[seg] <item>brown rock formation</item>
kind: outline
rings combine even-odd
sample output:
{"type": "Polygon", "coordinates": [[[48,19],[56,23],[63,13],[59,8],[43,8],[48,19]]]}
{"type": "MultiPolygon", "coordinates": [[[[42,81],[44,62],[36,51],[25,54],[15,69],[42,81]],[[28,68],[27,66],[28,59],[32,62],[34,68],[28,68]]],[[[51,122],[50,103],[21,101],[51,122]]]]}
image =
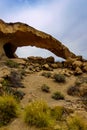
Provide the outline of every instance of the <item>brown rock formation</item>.
{"type": "Polygon", "coordinates": [[[39,31],[34,28],[22,23],[5,23],[4,21],[0,20],[0,58],[4,57],[2,56],[7,56],[9,58],[14,58],[15,56],[14,54],[17,48],[17,47],[26,46],[35,46],[37,47],[46,49],[52,52],[56,55],[65,59],[67,59],[69,57],[75,57],[75,54],[74,54],[66,47],[59,41],[54,38],[50,35],[43,32],[39,31]]]}

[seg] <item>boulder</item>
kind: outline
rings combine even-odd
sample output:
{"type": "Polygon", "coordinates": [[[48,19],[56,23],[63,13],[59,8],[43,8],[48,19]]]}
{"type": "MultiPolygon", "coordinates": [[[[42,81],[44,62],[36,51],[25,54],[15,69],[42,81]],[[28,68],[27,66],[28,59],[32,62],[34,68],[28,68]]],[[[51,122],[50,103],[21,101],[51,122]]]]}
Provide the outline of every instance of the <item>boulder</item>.
{"type": "Polygon", "coordinates": [[[56,55],[65,59],[67,59],[69,57],[76,57],[74,53],[73,53],[65,46],[59,41],[50,35],[36,29],[30,26],[29,26],[26,24],[18,22],[16,23],[7,23],[2,20],[0,20],[0,58],[4,58],[8,57],[9,58],[15,58],[15,52],[17,48],[17,47],[28,46],[35,46],[41,48],[46,49],[50,51],[56,55]]]}
{"type": "Polygon", "coordinates": [[[65,76],[69,77],[74,74],[73,73],[73,72],[67,69],[62,69],[60,72],[60,74],[67,75],[65,76]]]}
{"type": "Polygon", "coordinates": [[[76,67],[75,71],[75,75],[81,75],[83,73],[81,69],[78,67],[76,67]]]}
{"type": "Polygon", "coordinates": [[[47,63],[42,66],[43,70],[53,71],[51,70],[53,70],[47,63]]]}
{"type": "Polygon", "coordinates": [[[74,61],[72,65],[74,69],[78,67],[81,68],[83,63],[81,61],[75,60],[77,61],[74,61]]]}
{"type": "Polygon", "coordinates": [[[84,62],[83,65],[82,70],[83,68],[83,72],[87,72],[87,62],[84,62]]]}
{"type": "Polygon", "coordinates": [[[44,64],[43,67],[43,69],[48,70],[49,70],[49,65],[48,64],[44,64]]]}
{"type": "Polygon", "coordinates": [[[58,64],[56,63],[54,63],[50,65],[53,69],[57,69],[58,68],[58,64]]]}
{"type": "Polygon", "coordinates": [[[54,57],[51,56],[46,58],[46,63],[54,63],[55,62],[54,57]]]}
{"type": "Polygon", "coordinates": [[[63,61],[63,66],[66,68],[72,68],[72,66],[73,62],[77,59],[73,58],[69,57],[69,59],[68,57],[66,61],[63,61]]]}
{"type": "Polygon", "coordinates": [[[2,78],[6,77],[10,75],[10,69],[7,67],[2,67],[4,68],[0,68],[0,78],[2,78]]]}

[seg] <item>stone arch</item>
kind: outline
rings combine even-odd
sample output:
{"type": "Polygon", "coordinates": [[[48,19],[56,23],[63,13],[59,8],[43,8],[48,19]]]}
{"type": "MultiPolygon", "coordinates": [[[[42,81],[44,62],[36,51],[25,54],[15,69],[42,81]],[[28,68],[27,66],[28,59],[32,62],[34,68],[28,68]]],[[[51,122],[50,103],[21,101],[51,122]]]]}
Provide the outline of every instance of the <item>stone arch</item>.
{"type": "Polygon", "coordinates": [[[0,23],[0,56],[2,59],[2,55],[4,57],[8,56],[6,57],[10,58],[14,58],[15,56],[14,54],[17,48],[17,47],[28,46],[34,46],[42,48],[50,51],[56,55],[56,56],[66,59],[69,57],[76,57],[76,55],[69,50],[66,46],[61,43],[61,42],[50,35],[36,29],[32,27],[25,24],[19,22],[17,23],[5,23],[5,22],[1,20],[0,23]]]}

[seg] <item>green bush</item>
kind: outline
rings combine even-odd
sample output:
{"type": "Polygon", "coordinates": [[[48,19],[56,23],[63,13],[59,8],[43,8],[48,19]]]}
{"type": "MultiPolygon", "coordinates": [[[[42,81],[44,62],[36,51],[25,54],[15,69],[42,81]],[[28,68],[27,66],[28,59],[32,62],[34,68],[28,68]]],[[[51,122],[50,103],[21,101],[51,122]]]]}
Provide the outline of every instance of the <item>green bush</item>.
{"type": "Polygon", "coordinates": [[[59,92],[55,92],[54,94],[53,92],[52,98],[56,100],[64,100],[64,95],[59,92]]]}
{"type": "Polygon", "coordinates": [[[6,63],[7,66],[11,68],[18,68],[19,64],[11,60],[7,60],[6,63]]]}
{"type": "Polygon", "coordinates": [[[55,74],[54,77],[55,81],[60,83],[64,83],[66,80],[64,75],[62,74],[55,74]]]}
{"type": "Polygon", "coordinates": [[[43,71],[42,76],[44,76],[48,78],[52,77],[51,76],[51,73],[49,72],[44,72],[43,71]]]}
{"type": "Polygon", "coordinates": [[[4,96],[0,97],[0,126],[5,125],[10,122],[13,118],[17,117],[17,113],[18,107],[17,103],[13,97],[9,96],[4,96]]]}
{"type": "Polygon", "coordinates": [[[27,106],[26,107],[24,111],[24,116],[25,122],[29,125],[39,127],[47,127],[51,125],[52,121],[50,114],[50,110],[48,106],[45,102],[41,100],[42,101],[35,101],[31,103],[27,106]]]}
{"type": "Polygon", "coordinates": [[[3,86],[9,87],[10,86],[10,82],[6,79],[4,79],[2,83],[2,87],[3,86]]]}
{"type": "Polygon", "coordinates": [[[83,118],[78,115],[74,115],[73,117],[69,117],[67,121],[68,126],[68,130],[87,130],[87,122],[83,119],[85,118],[83,118]]]}
{"type": "Polygon", "coordinates": [[[41,88],[41,90],[47,93],[51,92],[50,91],[50,87],[45,84],[43,84],[41,88]]]}
{"type": "Polygon", "coordinates": [[[51,113],[52,117],[53,117],[57,120],[62,120],[62,119],[64,112],[64,107],[60,106],[55,106],[55,107],[51,109],[51,113]]]}

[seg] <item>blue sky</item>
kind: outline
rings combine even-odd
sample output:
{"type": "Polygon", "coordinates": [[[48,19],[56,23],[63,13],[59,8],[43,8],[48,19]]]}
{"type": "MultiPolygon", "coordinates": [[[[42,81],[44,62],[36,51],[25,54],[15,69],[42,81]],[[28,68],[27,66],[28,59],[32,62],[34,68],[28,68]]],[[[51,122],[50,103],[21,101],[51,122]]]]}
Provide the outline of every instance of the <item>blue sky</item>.
{"type": "MultiPolygon", "coordinates": [[[[18,22],[18,21],[26,23],[40,30],[50,34],[59,40],[65,45],[70,48],[71,51],[78,55],[83,55],[83,57],[87,59],[87,35],[87,0],[0,0],[0,18],[7,22],[18,22]]],[[[29,55],[37,55],[45,57],[53,54],[48,51],[43,50],[43,51],[34,47],[33,48],[29,47],[27,48],[23,47],[22,49],[19,48],[16,53],[21,57],[26,57],[29,55]]]]}

